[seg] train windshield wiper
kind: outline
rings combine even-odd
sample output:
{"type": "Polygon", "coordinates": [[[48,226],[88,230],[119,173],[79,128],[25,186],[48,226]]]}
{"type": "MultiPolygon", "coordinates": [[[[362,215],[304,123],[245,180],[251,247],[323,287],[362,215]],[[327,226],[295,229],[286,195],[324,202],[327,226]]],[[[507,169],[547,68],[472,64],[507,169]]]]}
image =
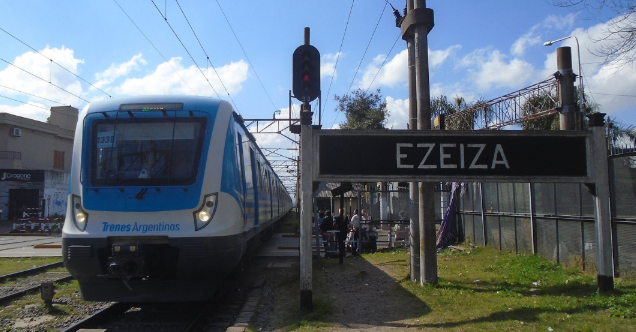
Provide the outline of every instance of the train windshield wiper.
{"type": "Polygon", "coordinates": [[[148,188],[142,188],[135,196],[135,198],[139,200],[143,199],[143,197],[148,190],[148,188]]]}

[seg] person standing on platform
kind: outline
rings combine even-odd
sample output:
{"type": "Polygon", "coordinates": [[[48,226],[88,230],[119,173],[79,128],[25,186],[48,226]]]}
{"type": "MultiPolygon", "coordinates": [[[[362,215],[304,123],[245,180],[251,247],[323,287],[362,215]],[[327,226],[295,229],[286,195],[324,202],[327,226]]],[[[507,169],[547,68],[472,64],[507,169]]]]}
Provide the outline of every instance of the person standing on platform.
{"type": "Polygon", "coordinates": [[[352,250],[352,254],[353,256],[357,256],[358,252],[358,242],[359,236],[360,222],[360,218],[358,214],[358,210],[356,209],[355,209],[352,216],[349,224],[353,233],[353,240],[351,246],[352,250]]]}
{"type": "Polygon", "coordinates": [[[340,207],[339,214],[334,219],[337,225],[339,232],[338,236],[340,264],[343,264],[343,260],[345,256],[345,241],[348,231],[348,225],[344,214],[344,210],[340,207]]]}

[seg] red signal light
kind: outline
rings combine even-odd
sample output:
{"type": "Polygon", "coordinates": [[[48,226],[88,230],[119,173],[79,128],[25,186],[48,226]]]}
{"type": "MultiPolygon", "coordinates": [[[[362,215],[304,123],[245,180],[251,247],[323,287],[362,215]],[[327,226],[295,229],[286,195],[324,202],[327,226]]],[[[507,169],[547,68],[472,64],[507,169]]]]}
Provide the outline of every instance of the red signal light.
{"type": "Polygon", "coordinates": [[[310,80],[310,75],[308,74],[304,74],[302,77],[303,82],[309,82],[310,80]]]}

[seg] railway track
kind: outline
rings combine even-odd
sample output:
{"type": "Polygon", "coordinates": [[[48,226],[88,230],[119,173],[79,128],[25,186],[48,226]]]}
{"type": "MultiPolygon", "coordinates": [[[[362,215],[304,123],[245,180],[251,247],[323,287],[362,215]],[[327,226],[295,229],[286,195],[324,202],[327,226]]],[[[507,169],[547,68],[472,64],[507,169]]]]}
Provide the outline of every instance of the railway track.
{"type": "Polygon", "coordinates": [[[226,281],[220,288],[216,295],[208,302],[162,303],[137,304],[125,303],[114,303],[79,322],[61,331],[74,332],[83,329],[98,329],[122,332],[132,331],[141,332],[147,331],[180,332],[187,332],[204,331],[208,332],[223,331],[234,324],[248,296],[248,288],[239,288],[236,279],[226,281]]]}
{"type": "Polygon", "coordinates": [[[34,268],[0,276],[0,303],[4,303],[34,292],[40,291],[42,282],[51,282],[56,283],[68,281],[73,278],[70,274],[63,272],[59,273],[57,272],[49,273],[45,272],[50,269],[61,267],[63,266],[63,262],[58,262],[34,268]]]}

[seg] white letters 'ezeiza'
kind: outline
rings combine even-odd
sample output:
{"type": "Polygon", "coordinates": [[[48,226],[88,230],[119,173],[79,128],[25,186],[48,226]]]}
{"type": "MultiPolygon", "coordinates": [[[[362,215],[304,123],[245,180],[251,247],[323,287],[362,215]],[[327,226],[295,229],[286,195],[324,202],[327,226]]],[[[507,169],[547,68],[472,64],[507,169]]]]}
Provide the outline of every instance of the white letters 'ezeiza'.
{"type": "MultiPolygon", "coordinates": [[[[458,169],[494,169],[499,165],[505,166],[506,169],[510,169],[510,167],[503,149],[500,144],[496,144],[491,163],[487,164],[479,164],[478,162],[487,144],[479,144],[433,143],[418,143],[416,147],[426,149],[425,154],[423,158],[417,167],[419,169],[458,169]],[[434,153],[439,154],[439,163],[430,163],[429,157],[434,153]],[[459,165],[450,163],[451,158],[455,160],[459,159],[459,165]],[[472,159],[466,159],[466,154],[473,155],[472,159]]],[[[397,168],[405,168],[412,169],[416,167],[402,162],[403,159],[408,158],[408,154],[402,152],[402,148],[413,148],[413,143],[396,143],[396,160],[397,168]]]]}

